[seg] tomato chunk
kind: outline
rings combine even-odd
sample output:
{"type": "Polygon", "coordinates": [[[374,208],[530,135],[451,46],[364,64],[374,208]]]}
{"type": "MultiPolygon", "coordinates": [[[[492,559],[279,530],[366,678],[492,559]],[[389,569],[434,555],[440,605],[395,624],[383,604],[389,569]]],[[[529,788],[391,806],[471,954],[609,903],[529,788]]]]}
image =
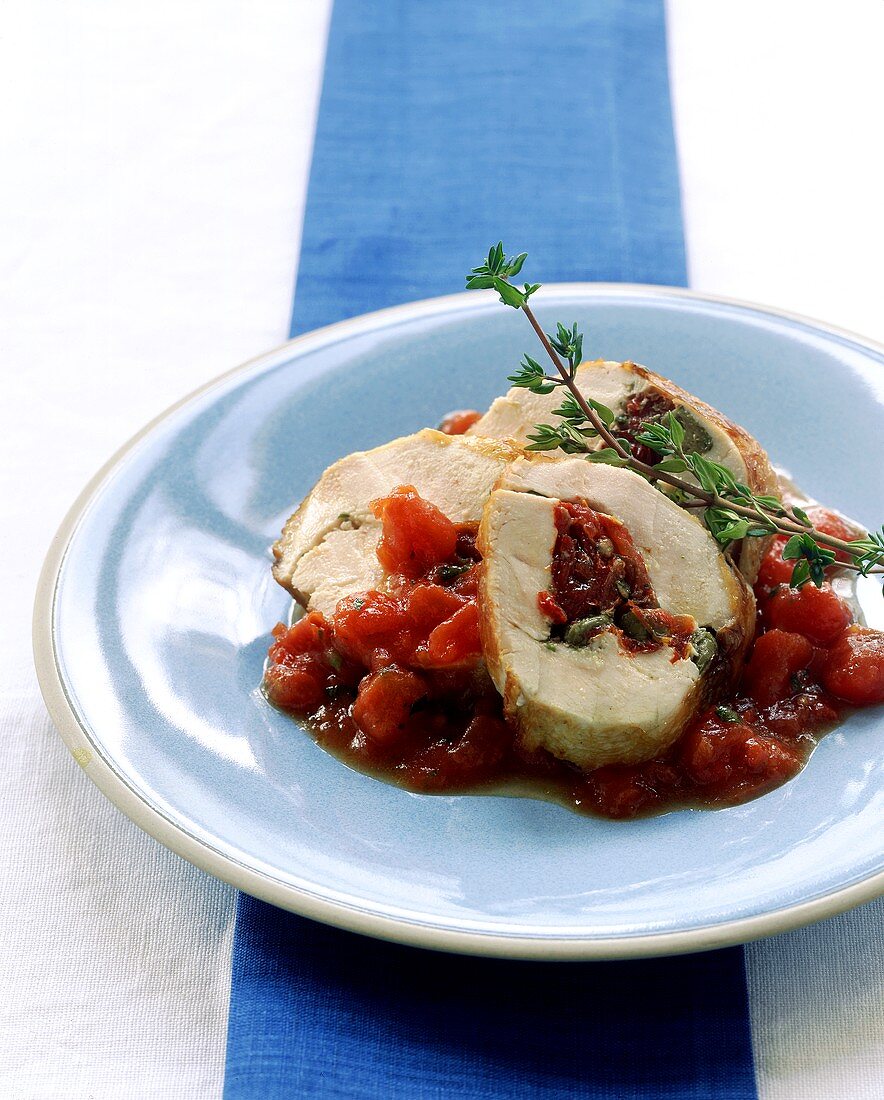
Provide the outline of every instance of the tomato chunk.
{"type": "Polygon", "coordinates": [[[451,590],[436,584],[416,584],[404,597],[407,607],[408,618],[415,630],[428,634],[441,623],[449,619],[465,606],[465,601],[451,590]]]}
{"type": "Polygon", "coordinates": [[[265,678],[265,685],[268,695],[272,702],[278,706],[298,712],[308,712],[322,705],[326,698],[327,675],[328,671],[315,657],[304,655],[284,664],[275,664],[268,669],[265,678]]]}
{"type": "Polygon", "coordinates": [[[270,665],[265,676],[265,686],[269,697],[276,705],[299,712],[314,710],[327,700],[327,689],[341,685],[354,685],[358,680],[360,671],[335,653],[330,625],[320,613],[312,612],[288,628],[279,623],[273,630],[274,641],[269,650],[270,665]]]}
{"type": "Polygon", "coordinates": [[[834,642],[852,620],[852,614],[847,605],[838,597],[826,582],[821,589],[808,582],[799,590],[781,587],[773,593],[763,608],[763,615],[768,626],[783,631],[800,634],[814,643],[825,646],[834,642]]]}
{"type": "Polygon", "coordinates": [[[740,721],[727,723],[720,721],[713,710],[685,736],[681,749],[681,760],[686,773],[697,785],[713,794],[718,790],[728,798],[740,791],[745,795],[791,777],[801,768],[801,757],[794,749],[740,721]]]}
{"type": "MultiPolygon", "coordinates": [[[[795,564],[795,560],[784,560],[781,555],[789,536],[785,535],[777,535],[773,540],[761,563],[758,578],[758,585],[763,588],[771,588],[779,584],[789,584],[795,564]]],[[[861,537],[862,531],[837,514],[819,506],[811,506],[805,510],[809,518],[819,532],[847,541],[861,537]]],[[[849,555],[839,549],[836,553],[836,560],[840,562],[849,561],[849,555]]]]}
{"type": "Polygon", "coordinates": [[[804,635],[773,629],[757,638],[745,675],[744,686],[753,699],[763,706],[767,706],[794,693],[792,677],[810,664],[814,654],[813,646],[804,635]]]}
{"type": "Polygon", "coordinates": [[[416,656],[421,666],[437,668],[476,662],[481,654],[478,607],[476,603],[469,603],[459,608],[452,617],[441,623],[432,630],[425,645],[417,651],[416,656]]]}
{"type": "MultiPolygon", "coordinates": [[[[823,533],[847,541],[861,537],[863,532],[836,513],[820,506],[813,506],[806,509],[808,517],[816,528],[823,533]]],[[[839,549],[836,553],[836,560],[843,562],[849,560],[849,555],[839,549]]]]}
{"type": "Polygon", "coordinates": [[[417,755],[408,770],[410,783],[423,790],[441,790],[467,786],[491,778],[502,763],[512,742],[513,734],[502,719],[480,714],[473,718],[459,738],[453,741],[441,739],[429,745],[417,755]]]}
{"type": "Polygon", "coordinates": [[[840,712],[830,697],[812,687],[811,689],[778,701],[766,709],[763,716],[763,725],[766,730],[781,738],[796,742],[809,737],[819,730],[834,725],[840,719],[840,712]]]}
{"type": "Polygon", "coordinates": [[[610,818],[627,819],[656,808],[665,798],[678,794],[680,787],[680,777],[674,768],[658,761],[653,761],[640,765],[610,765],[596,769],[576,791],[576,802],[578,806],[587,803],[610,818]]]}
{"type": "Polygon", "coordinates": [[[775,537],[762,560],[759,570],[757,585],[761,588],[771,588],[781,584],[789,584],[795,563],[793,560],[787,561],[782,558],[782,552],[789,537],[783,535],[775,537]]]}
{"type": "Polygon", "coordinates": [[[395,659],[407,661],[413,649],[407,616],[402,605],[391,595],[377,591],[372,591],[360,596],[348,597],[339,602],[334,616],[333,627],[335,645],[344,655],[368,668],[372,668],[395,659]]]}
{"type": "Polygon", "coordinates": [[[269,655],[273,661],[280,662],[291,656],[298,656],[309,652],[318,653],[323,651],[331,642],[330,625],[321,613],[311,612],[288,628],[279,622],[272,631],[275,641],[270,650],[269,655]]]}
{"type": "Polygon", "coordinates": [[[399,486],[387,497],[372,502],[372,511],[382,521],[383,531],[377,549],[378,560],[388,573],[400,573],[413,578],[421,576],[438,564],[445,562],[453,556],[457,547],[458,533],[456,526],[434,505],[420,497],[414,486],[399,486]]]}
{"type": "Polygon", "coordinates": [[[395,741],[406,731],[412,707],[416,702],[427,694],[427,686],[421,675],[393,665],[379,671],[369,674],[360,685],[357,699],[353,707],[352,716],[358,727],[378,742],[389,743],[395,741]]]}
{"type": "Polygon", "coordinates": [[[863,706],[884,702],[884,634],[871,630],[857,629],[845,633],[828,652],[822,663],[821,677],[824,687],[833,694],[855,705],[863,706]]]}
{"type": "Polygon", "coordinates": [[[449,435],[462,435],[480,419],[482,414],[475,410],[454,410],[443,417],[438,430],[449,435]]]}
{"type": "Polygon", "coordinates": [[[394,593],[370,592],[358,597],[347,597],[338,605],[333,622],[335,644],[340,651],[374,671],[391,663],[409,667],[441,667],[476,660],[481,652],[478,629],[478,610],[475,603],[442,586],[428,583],[403,586],[394,593]]]}

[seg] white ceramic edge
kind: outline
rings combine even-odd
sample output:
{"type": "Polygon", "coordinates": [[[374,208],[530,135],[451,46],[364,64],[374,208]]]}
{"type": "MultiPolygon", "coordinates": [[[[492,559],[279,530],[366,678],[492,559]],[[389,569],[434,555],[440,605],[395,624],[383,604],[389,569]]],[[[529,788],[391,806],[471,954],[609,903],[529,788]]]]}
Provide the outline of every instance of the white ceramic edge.
{"type": "MultiPolygon", "coordinates": [[[[33,648],[38,681],[49,715],[75,760],[110,801],[145,832],[182,857],[221,880],[273,905],[345,930],[413,946],[472,955],[545,960],[608,960],[680,954],[716,949],[782,933],[841,913],[884,894],[884,872],[811,900],[751,917],[684,931],[595,938],[571,936],[504,935],[439,928],[322,899],[237,862],[179,826],[155,808],[114,769],[80,723],[64,689],[56,656],[53,626],[55,597],[60,570],[71,539],[88,505],[114,469],[143,438],[179,408],[232,377],[267,365],[296,348],[307,350],[312,345],[432,314],[473,303],[480,309],[494,293],[463,292],[399,305],[353,318],[304,334],[211,380],[165,410],[120,448],[88,483],[63,520],[50,545],[37,586],[33,622],[33,648]]],[[[884,345],[809,317],[746,301],[658,285],[595,283],[544,284],[549,293],[589,292],[599,297],[679,297],[746,309],[802,324],[884,355],[884,345]]]]}

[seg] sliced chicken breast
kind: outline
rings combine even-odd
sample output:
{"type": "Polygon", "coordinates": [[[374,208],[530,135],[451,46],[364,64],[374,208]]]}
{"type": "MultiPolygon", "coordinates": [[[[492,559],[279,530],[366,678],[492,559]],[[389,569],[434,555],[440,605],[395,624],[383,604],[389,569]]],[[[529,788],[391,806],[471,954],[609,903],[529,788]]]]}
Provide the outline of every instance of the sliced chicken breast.
{"type": "Polygon", "coordinates": [[[490,439],[447,435],[427,429],[368,451],[352,453],[329,467],[286,524],[279,540],[274,545],[273,577],[307,608],[330,615],[341,597],[380,587],[384,576],[375,554],[382,527],[371,511],[371,502],[387,495],[398,485],[412,485],[455,523],[478,523],[491,489],[509,463],[520,451],[511,444],[490,439]]]}
{"type": "MultiPolygon", "coordinates": [[[[577,383],[584,395],[605,404],[625,421],[630,419],[629,407],[647,410],[646,419],[667,409],[684,410],[680,416],[687,429],[686,450],[697,450],[710,460],[728,468],[737,479],[758,494],[774,494],[778,491],[776,478],[764,449],[749,433],[729,420],[720,412],[668,380],[632,362],[595,361],[582,364],[577,371],[577,383]]],[[[564,393],[560,388],[547,395],[537,395],[520,388],[513,388],[494,401],[486,414],[469,429],[469,434],[526,443],[537,423],[554,423],[553,410],[561,404],[564,393]]],[[[769,539],[748,539],[733,549],[734,558],[750,583],[754,583],[769,539]]],[[[641,419],[642,413],[633,415],[632,420],[641,419]]],[[[621,423],[620,431],[629,429],[621,423]]]]}
{"type": "MultiPolygon", "coordinates": [[[[520,387],[512,387],[506,394],[494,400],[486,413],[468,429],[467,434],[514,440],[526,445],[537,423],[554,423],[553,410],[561,404],[564,392],[560,387],[547,394],[539,395],[520,387]]],[[[632,393],[636,384],[636,378],[629,369],[633,364],[599,360],[580,364],[576,380],[582,392],[616,411],[632,393]]]]}
{"type": "Polygon", "coordinates": [[[737,674],[754,629],[755,605],[751,590],[702,525],[637,474],[577,458],[554,460],[544,458],[516,460],[487,501],[477,543],[484,557],[479,599],[485,658],[491,677],[504,699],[505,710],[527,748],[541,748],[586,770],[612,763],[635,763],[653,758],[676,740],[695,713],[726,690],[737,674]],[[623,523],[643,561],[659,607],[672,615],[691,617],[686,629],[697,632],[694,641],[679,645],[670,640],[645,653],[632,650],[616,620],[593,635],[587,644],[568,644],[542,608],[538,596],[553,588],[553,561],[559,535],[557,508],[561,502],[577,502],[623,523]]]}

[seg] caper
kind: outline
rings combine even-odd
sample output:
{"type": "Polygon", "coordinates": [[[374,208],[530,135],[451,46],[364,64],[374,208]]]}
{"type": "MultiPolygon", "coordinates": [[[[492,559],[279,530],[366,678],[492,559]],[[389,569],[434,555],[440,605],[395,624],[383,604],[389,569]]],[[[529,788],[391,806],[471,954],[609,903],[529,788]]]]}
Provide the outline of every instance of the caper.
{"type": "Polygon", "coordinates": [[[614,553],[614,545],[611,539],[606,537],[603,537],[597,541],[597,549],[599,556],[605,559],[610,559],[614,553]]]}
{"type": "Polygon", "coordinates": [[[632,610],[626,610],[619,617],[618,624],[622,631],[628,636],[634,640],[640,642],[644,642],[649,640],[651,635],[641,618],[632,610]]]}
{"type": "Polygon", "coordinates": [[[701,628],[692,634],[690,640],[692,648],[691,660],[696,664],[700,673],[705,672],[717,654],[718,646],[714,634],[706,628],[701,628]]]}
{"type": "Polygon", "coordinates": [[[650,616],[644,619],[644,624],[653,634],[657,638],[664,638],[669,636],[671,632],[670,626],[663,620],[658,619],[652,616],[650,616]]]}
{"type": "Polygon", "coordinates": [[[574,647],[585,647],[595,635],[609,628],[612,624],[611,616],[600,614],[578,620],[568,626],[564,636],[565,644],[574,647]]]}

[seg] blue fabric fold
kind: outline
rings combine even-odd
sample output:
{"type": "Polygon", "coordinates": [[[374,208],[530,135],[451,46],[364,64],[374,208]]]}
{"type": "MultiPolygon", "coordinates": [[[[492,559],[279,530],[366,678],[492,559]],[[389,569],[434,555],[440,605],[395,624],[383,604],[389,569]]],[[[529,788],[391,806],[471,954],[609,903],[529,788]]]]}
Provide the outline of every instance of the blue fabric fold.
{"type": "MultiPolygon", "coordinates": [[[[461,289],[463,275],[496,240],[530,253],[530,276],[546,281],[599,280],[685,285],[686,277],[677,162],[671,125],[663,0],[565,0],[556,4],[401,0],[335,0],[304,224],[292,334],[385,306],[461,289]]],[[[725,1098],[739,1100],[756,1096],[742,950],[643,962],[591,964],[531,963],[453,957],[382,943],[318,925],[241,895],[235,934],[225,1085],[226,1100],[329,1097],[446,1100],[545,1098],[725,1098]]]]}

